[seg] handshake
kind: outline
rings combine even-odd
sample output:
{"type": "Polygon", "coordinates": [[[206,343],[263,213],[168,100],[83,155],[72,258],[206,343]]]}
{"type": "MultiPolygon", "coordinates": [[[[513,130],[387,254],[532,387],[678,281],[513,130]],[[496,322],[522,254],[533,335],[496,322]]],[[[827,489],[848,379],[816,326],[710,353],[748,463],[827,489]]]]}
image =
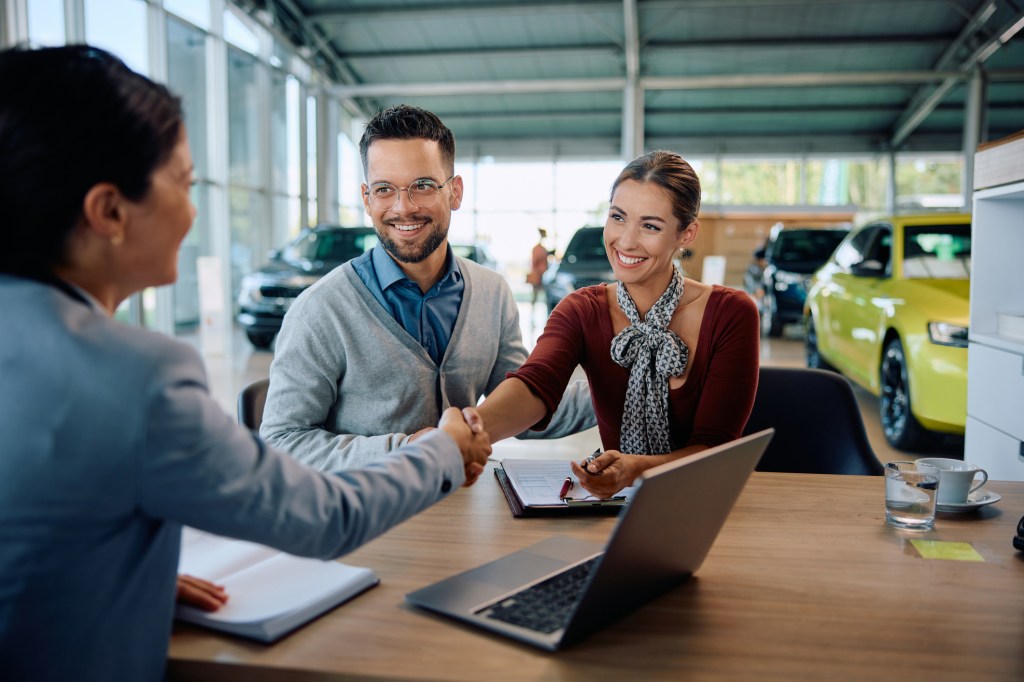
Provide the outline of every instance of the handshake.
{"type": "MultiPolygon", "coordinates": [[[[474,406],[460,409],[452,407],[445,410],[438,424],[438,428],[446,432],[454,439],[462,454],[466,478],[464,486],[471,486],[484,471],[484,466],[492,450],[488,433],[484,429],[483,422],[474,406]]],[[[413,435],[410,441],[420,434],[413,435]]]]}

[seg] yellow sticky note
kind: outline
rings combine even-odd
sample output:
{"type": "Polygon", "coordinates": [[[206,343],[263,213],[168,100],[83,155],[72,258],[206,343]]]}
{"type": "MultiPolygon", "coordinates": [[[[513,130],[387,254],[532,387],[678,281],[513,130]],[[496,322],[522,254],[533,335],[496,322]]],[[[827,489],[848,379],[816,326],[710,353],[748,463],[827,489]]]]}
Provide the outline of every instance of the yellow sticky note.
{"type": "Polygon", "coordinates": [[[970,543],[964,542],[937,541],[918,539],[914,539],[910,542],[924,559],[935,559],[984,562],[984,558],[976,551],[970,543]]]}

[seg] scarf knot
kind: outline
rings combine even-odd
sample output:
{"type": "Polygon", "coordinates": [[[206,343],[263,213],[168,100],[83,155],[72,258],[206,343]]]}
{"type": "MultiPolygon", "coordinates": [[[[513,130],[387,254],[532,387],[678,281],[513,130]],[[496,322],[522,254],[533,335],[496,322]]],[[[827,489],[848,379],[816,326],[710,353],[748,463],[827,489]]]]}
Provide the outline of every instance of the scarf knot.
{"type": "Polygon", "coordinates": [[[631,323],[617,335],[611,343],[611,359],[619,365],[630,369],[630,373],[621,427],[620,452],[632,454],[664,454],[671,451],[670,426],[668,406],[668,378],[684,374],[688,358],[688,346],[667,327],[683,293],[683,279],[678,271],[673,270],[673,277],[667,288],[641,322],[634,302],[621,282],[617,282],[617,302],[631,323]]]}

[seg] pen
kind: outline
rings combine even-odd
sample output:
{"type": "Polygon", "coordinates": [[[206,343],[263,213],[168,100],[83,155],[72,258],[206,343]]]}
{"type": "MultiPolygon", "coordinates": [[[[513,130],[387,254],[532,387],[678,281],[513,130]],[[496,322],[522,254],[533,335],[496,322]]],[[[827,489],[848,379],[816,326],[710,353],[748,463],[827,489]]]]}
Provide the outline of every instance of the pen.
{"type": "Polygon", "coordinates": [[[594,475],[599,475],[603,473],[603,471],[594,472],[589,469],[589,465],[597,458],[601,455],[601,448],[597,448],[594,452],[583,461],[581,468],[589,474],[594,475]]]}
{"type": "Polygon", "coordinates": [[[574,484],[571,477],[567,476],[564,481],[561,488],[559,495],[559,499],[564,499],[572,488],[574,484]]]}

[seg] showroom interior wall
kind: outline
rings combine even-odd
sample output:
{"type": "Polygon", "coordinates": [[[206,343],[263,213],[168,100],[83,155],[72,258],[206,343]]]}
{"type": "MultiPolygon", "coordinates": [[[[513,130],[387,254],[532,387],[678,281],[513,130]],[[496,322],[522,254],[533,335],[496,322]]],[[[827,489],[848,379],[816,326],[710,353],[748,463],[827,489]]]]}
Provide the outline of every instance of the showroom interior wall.
{"type": "MultiPolygon", "coordinates": [[[[178,283],[136,295],[117,312],[121,318],[168,333],[194,330],[200,321],[198,256],[214,257],[221,267],[219,307],[223,313],[210,319],[226,337],[231,324],[234,293],[242,276],[263,264],[268,251],[317,221],[336,222],[340,214],[362,213],[358,193],[343,192],[348,205],[339,207],[339,184],[358,187],[361,172],[349,131],[360,123],[326,92],[327,80],[269,28],[221,0],[0,0],[0,45],[30,44],[34,46],[86,42],[108,49],[126,61],[129,66],[168,86],[182,97],[192,153],[196,167],[193,197],[198,217],[180,252],[178,283]]],[[[206,301],[203,309],[216,309],[216,304],[206,301]]]]}

